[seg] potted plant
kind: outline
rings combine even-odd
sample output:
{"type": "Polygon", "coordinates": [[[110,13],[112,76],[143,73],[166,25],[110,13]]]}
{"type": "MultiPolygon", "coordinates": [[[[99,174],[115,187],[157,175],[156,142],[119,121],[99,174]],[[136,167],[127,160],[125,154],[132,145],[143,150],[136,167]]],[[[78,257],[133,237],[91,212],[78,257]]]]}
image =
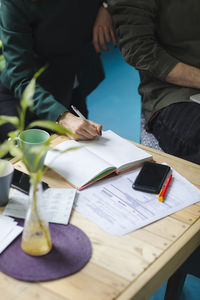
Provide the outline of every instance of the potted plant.
{"type": "MultiPolygon", "coordinates": [[[[38,71],[24,90],[22,97],[20,101],[20,105],[18,109],[19,117],[9,116],[0,116],[0,126],[6,123],[10,123],[17,129],[9,133],[9,139],[0,145],[0,157],[3,157],[9,153],[12,156],[23,162],[29,172],[31,181],[30,196],[30,203],[24,225],[24,229],[22,237],[22,249],[29,254],[34,255],[42,255],[49,252],[51,248],[51,241],[48,224],[44,217],[44,215],[41,211],[40,204],[42,194],[41,185],[41,179],[47,169],[40,163],[43,159],[46,153],[50,148],[50,144],[51,138],[46,139],[44,143],[28,149],[23,144],[16,143],[16,139],[20,136],[22,136],[25,131],[34,127],[40,127],[48,129],[59,134],[69,135],[73,136],[73,133],[55,122],[42,120],[38,120],[31,123],[25,128],[25,118],[27,110],[33,106],[33,101],[32,99],[34,94],[36,81],[38,77],[46,68],[46,66],[38,71]],[[30,161],[27,157],[27,153],[34,157],[34,161],[30,161]]],[[[76,148],[72,148],[67,150],[68,151],[76,148]]]]}

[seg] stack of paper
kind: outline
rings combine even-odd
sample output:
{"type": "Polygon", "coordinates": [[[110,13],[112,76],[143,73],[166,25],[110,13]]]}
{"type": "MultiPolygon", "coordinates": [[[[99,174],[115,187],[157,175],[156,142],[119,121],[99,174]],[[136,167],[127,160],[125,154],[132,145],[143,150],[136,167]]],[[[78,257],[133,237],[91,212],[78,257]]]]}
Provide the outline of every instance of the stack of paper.
{"type": "Polygon", "coordinates": [[[23,227],[17,225],[17,222],[13,221],[15,220],[9,217],[0,215],[0,252],[1,254],[6,247],[22,232],[23,228],[23,227]]]}
{"type": "Polygon", "coordinates": [[[171,214],[195,203],[200,201],[200,191],[182,176],[174,170],[172,170],[173,178],[165,198],[164,202],[158,201],[158,195],[138,191],[133,189],[132,186],[140,170],[139,169],[126,174],[115,177],[99,182],[92,186],[78,193],[78,197],[73,208],[95,223],[105,231],[113,235],[123,235],[142,227],[171,214]]]}
{"type": "MultiPolygon", "coordinates": [[[[47,222],[63,224],[68,224],[76,192],[76,189],[56,188],[50,188],[43,192],[43,198],[41,202],[42,207],[46,213],[47,222]]],[[[23,193],[17,190],[14,190],[8,203],[3,212],[3,215],[6,215],[21,218],[25,218],[26,214],[29,204],[29,197],[23,193]]]]}

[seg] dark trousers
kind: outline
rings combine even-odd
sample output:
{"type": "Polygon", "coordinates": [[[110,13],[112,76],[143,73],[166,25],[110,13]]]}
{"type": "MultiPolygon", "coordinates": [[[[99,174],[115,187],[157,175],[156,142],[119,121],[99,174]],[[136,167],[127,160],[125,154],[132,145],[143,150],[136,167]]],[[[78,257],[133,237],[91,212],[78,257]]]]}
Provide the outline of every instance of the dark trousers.
{"type": "MultiPolygon", "coordinates": [[[[0,115],[14,116],[18,117],[18,113],[17,108],[19,105],[19,100],[15,98],[9,90],[0,83],[0,115]]],[[[87,118],[88,114],[88,111],[86,105],[86,99],[81,95],[80,88],[78,87],[74,89],[73,88],[72,94],[71,101],[70,105],[73,105],[79,109],[86,118],[87,118]]],[[[8,132],[13,131],[17,129],[12,125],[9,123],[7,123],[1,126],[0,127],[0,143],[7,139],[8,137],[8,132]]],[[[37,116],[32,113],[28,111],[27,113],[26,120],[26,124],[38,119],[37,116]]],[[[75,114],[73,111],[70,106],[68,109],[74,114],[75,114]]]]}
{"type": "Polygon", "coordinates": [[[190,256],[183,264],[180,268],[179,270],[183,273],[187,274],[191,274],[192,275],[200,278],[200,245],[190,256]]]}
{"type": "Polygon", "coordinates": [[[200,164],[200,105],[196,103],[192,102],[183,102],[170,105],[159,112],[153,119],[150,123],[150,130],[155,136],[159,142],[161,148],[166,152],[173,155],[177,156],[195,163],[200,164]]]}
{"type": "Polygon", "coordinates": [[[181,266],[168,280],[167,286],[165,294],[164,300],[176,300],[180,299],[180,298],[183,288],[185,280],[188,274],[195,276],[200,278],[200,267],[199,269],[200,261],[200,247],[198,247],[191,255],[181,266]]]}

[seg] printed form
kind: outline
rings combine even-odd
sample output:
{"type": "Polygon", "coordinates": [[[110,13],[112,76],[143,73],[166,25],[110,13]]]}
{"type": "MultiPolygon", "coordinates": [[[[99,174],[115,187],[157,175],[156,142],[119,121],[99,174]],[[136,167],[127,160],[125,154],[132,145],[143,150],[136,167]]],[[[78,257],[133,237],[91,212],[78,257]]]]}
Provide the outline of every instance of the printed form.
{"type": "MultiPolygon", "coordinates": [[[[48,222],[62,224],[68,224],[71,213],[72,208],[76,192],[76,189],[56,188],[49,188],[43,192],[43,198],[41,203],[42,207],[46,212],[46,217],[48,222]]],[[[14,190],[8,203],[3,212],[3,216],[4,215],[20,218],[25,218],[28,209],[29,203],[29,196],[19,191],[14,189],[14,190]]]]}
{"type": "Polygon", "coordinates": [[[200,201],[200,190],[193,185],[182,176],[174,170],[172,170],[173,178],[165,198],[164,202],[158,201],[158,195],[143,192],[132,189],[132,185],[140,170],[138,169],[128,173],[98,182],[94,185],[85,189],[85,190],[78,192],[74,204],[74,208],[109,234],[118,236],[126,234],[171,214],[195,203],[200,201]]]}

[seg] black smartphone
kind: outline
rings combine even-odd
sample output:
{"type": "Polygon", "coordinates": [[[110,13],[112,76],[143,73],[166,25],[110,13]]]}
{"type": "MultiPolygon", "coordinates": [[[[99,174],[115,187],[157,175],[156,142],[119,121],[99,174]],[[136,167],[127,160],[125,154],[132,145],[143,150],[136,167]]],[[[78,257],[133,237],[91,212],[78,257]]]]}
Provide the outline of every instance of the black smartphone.
{"type": "MultiPolygon", "coordinates": [[[[14,172],[11,185],[14,188],[26,194],[29,194],[30,183],[30,179],[29,175],[20,171],[16,169],[15,168],[14,172]]],[[[47,183],[43,182],[42,183],[43,189],[45,190],[49,187],[47,183]]]]}
{"type": "Polygon", "coordinates": [[[171,170],[169,166],[161,164],[150,162],[145,162],[138,175],[132,187],[137,190],[138,190],[151,193],[159,194],[160,191],[164,183],[166,178],[170,171],[171,170]]]}

